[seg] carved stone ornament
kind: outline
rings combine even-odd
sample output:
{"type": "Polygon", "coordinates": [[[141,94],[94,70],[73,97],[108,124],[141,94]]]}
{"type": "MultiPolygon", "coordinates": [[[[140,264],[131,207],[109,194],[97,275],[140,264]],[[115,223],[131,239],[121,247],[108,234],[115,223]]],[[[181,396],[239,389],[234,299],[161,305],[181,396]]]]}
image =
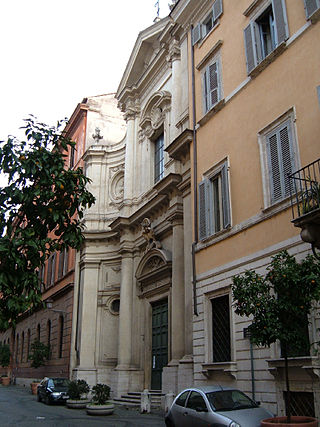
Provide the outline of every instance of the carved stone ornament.
{"type": "Polygon", "coordinates": [[[123,200],[124,192],[124,173],[122,165],[121,167],[112,169],[110,172],[110,175],[114,174],[110,180],[110,198],[113,203],[118,203],[122,201],[123,200]]]}
{"type": "Polygon", "coordinates": [[[159,107],[153,107],[151,111],[151,116],[150,114],[151,121],[151,125],[153,129],[158,129],[163,122],[164,120],[164,115],[162,109],[159,107]]]}
{"type": "Polygon", "coordinates": [[[162,244],[158,241],[157,241],[155,237],[154,232],[151,226],[151,222],[149,218],[144,218],[141,225],[142,225],[142,235],[147,242],[147,245],[144,252],[145,255],[150,249],[156,248],[160,249],[162,244]]]}

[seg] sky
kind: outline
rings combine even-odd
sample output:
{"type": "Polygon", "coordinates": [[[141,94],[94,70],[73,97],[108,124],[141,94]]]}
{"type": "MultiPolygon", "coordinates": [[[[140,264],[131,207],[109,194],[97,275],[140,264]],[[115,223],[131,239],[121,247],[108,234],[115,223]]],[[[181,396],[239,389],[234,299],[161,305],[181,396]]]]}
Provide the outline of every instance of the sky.
{"type": "MultiPolygon", "coordinates": [[[[23,119],[32,114],[45,123],[53,126],[58,120],[71,116],[77,105],[84,97],[116,92],[139,32],[152,25],[157,14],[157,0],[2,0],[0,8],[0,59],[1,63],[0,92],[0,140],[5,140],[9,134],[21,137],[22,133],[19,127],[23,125],[23,119]]],[[[159,0],[161,18],[168,15],[170,0],[159,0]]]]}

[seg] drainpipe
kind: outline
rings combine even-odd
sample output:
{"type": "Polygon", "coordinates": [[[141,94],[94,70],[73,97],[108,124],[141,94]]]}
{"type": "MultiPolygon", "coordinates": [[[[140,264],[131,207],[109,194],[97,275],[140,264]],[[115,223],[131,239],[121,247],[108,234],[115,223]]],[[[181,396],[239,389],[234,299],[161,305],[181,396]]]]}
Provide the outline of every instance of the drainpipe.
{"type": "Polygon", "coordinates": [[[194,196],[193,200],[194,204],[194,241],[192,244],[192,274],[193,292],[193,296],[194,314],[198,316],[197,306],[196,285],[196,273],[195,250],[196,246],[198,242],[198,220],[197,187],[197,144],[196,121],[196,116],[195,93],[195,77],[194,54],[194,47],[192,43],[192,36],[193,26],[191,25],[190,35],[191,45],[191,56],[192,78],[192,105],[193,127],[193,176],[194,196]]]}

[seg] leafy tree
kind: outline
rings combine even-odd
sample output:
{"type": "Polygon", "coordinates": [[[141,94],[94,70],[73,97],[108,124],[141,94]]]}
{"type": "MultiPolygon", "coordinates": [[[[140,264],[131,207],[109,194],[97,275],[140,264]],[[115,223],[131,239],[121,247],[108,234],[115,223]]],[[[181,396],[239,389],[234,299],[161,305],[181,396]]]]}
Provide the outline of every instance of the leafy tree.
{"type": "Polygon", "coordinates": [[[10,365],[10,361],[11,355],[10,348],[8,344],[0,344],[0,365],[3,367],[7,367],[10,365]]]}
{"type": "Polygon", "coordinates": [[[289,420],[291,416],[290,409],[290,391],[288,373],[288,351],[299,351],[308,344],[304,322],[308,317],[314,303],[320,301],[320,262],[310,255],[298,263],[294,256],[289,255],[287,251],[281,251],[273,257],[268,269],[267,275],[263,276],[253,271],[247,271],[243,274],[233,277],[232,291],[234,300],[235,312],[241,316],[252,317],[252,322],[249,328],[251,341],[259,346],[268,346],[279,339],[285,360],[285,371],[287,392],[286,413],[289,420]]]}
{"type": "Polygon", "coordinates": [[[10,136],[7,141],[0,142],[0,169],[7,179],[7,184],[0,187],[0,330],[4,330],[11,326],[15,326],[18,315],[31,307],[37,306],[41,300],[41,289],[37,273],[46,260],[53,252],[69,247],[79,249],[83,240],[83,211],[94,203],[94,196],[85,188],[89,180],[84,174],[81,168],[73,169],[67,167],[65,161],[67,152],[76,145],[60,131],[64,123],[60,121],[56,127],[51,127],[39,122],[32,116],[25,121],[25,140],[22,141],[10,136]]]}

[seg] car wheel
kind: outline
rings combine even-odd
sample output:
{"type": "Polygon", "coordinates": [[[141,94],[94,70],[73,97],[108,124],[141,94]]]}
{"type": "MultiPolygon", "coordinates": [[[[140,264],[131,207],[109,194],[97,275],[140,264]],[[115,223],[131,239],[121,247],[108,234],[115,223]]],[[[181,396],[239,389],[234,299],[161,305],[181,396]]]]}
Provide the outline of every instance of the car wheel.
{"type": "Polygon", "coordinates": [[[49,405],[51,404],[51,401],[48,395],[47,397],[46,395],[45,402],[48,406],[49,405]]]}
{"type": "Polygon", "coordinates": [[[37,401],[40,402],[41,402],[41,397],[39,393],[37,393],[37,401]]]}

